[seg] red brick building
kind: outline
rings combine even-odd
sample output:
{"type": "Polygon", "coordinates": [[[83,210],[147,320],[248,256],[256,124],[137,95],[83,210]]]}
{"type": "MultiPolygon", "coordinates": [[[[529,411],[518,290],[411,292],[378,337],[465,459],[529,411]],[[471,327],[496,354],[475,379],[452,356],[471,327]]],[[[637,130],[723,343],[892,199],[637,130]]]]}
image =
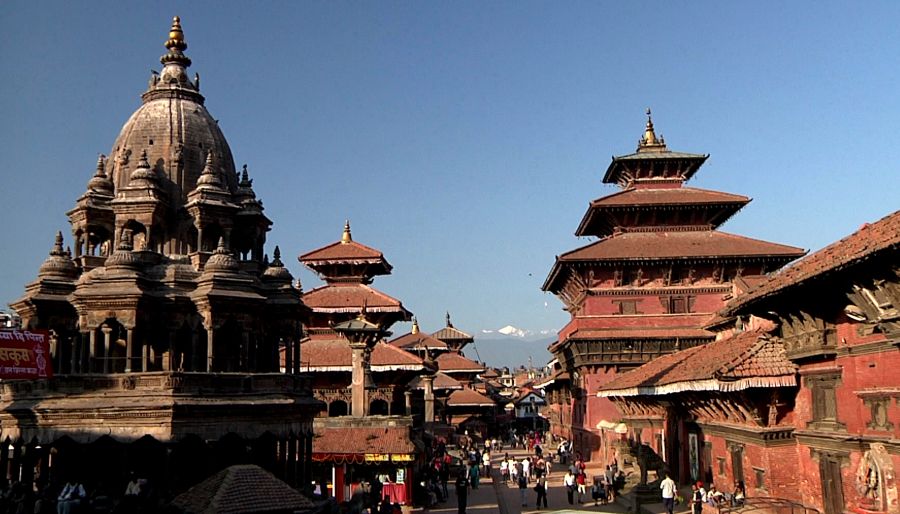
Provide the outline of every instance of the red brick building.
{"type": "Polygon", "coordinates": [[[722,307],[735,279],[761,274],[776,269],[805,253],[800,249],[722,232],[716,229],[751,200],[747,197],[685,186],[709,156],[670,151],[663,140],[657,137],[649,113],[646,128],[635,153],[612,158],[602,182],[621,186],[622,191],[592,201],[577,230],[576,236],[596,237],[597,241],[558,256],[542,288],[560,297],[572,319],[558,334],[559,340],[549,348],[559,362],[557,380],[546,392],[552,401],[548,418],[555,421],[550,429],[558,435],[573,439],[576,449],[594,457],[609,459],[612,455],[603,435],[619,416],[614,406],[606,399],[590,394],[619,374],[661,356],[712,341],[715,334],[703,328],[710,315],[722,307]]]}
{"type": "Polygon", "coordinates": [[[668,441],[659,447],[671,468],[683,476],[729,485],[743,479],[750,499],[762,496],[784,498],[826,512],[900,512],[895,472],[900,463],[900,374],[896,373],[900,360],[900,210],[803,259],[732,300],[709,327],[720,331],[718,341],[661,358],[598,388],[601,396],[614,399],[627,423],[648,428],[632,430],[631,437],[647,442],[668,441]]]}

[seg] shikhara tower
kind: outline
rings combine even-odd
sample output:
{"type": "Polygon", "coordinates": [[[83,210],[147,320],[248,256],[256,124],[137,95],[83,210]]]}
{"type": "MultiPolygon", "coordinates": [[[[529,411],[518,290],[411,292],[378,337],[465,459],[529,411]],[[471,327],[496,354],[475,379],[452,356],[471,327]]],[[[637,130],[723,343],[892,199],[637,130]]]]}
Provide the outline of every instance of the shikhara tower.
{"type": "Polygon", "coordinates": [[[573,438],[578,448],[587,454],[605,454],[608,449],[600,434],[615,426],[619,415],[609,400],[593,397],[598,387],[623,371],[632,369],[661,355],[712,341],[714,334],[703,328],[712,314],[721,308],[734,287],[744,288],[767,273],[803,255],[804,250],[718,231],[719,227],[751,200],[747,197],[685,186],[709,156],[669,150],[662,137],[657,137],[648,109],[646,126],[635,153],[614,157],[603,178],[603,183],[619,185],[622,191],[592,201],[575,235],[595,237],[597,241],[558,256],[542,288],[558,296],[572,317],[550,349],[558,361],[557,377],[546,390],[551,401],[551,425],[561,435],[573,438]]]}
{"type": "MultiPolygon", "coordinates": [[[[53,363],[57,377],[44,385],[6,384],[3,392],[2,433],[15,448],[14,462],[28,472],[54,447],[53,468],[42,479],[62,479],[67,471],[80,466],[83,479],[122,480],[115,471],[129,465],[153,479],[176,488],[203,478],[220,466],[235,462],[258,462],[290,482],[303,483],[311,446],[313,413],[322,405],[312,399],[307,382],[297,374],[304,310],[300,288],[281,261],[277,246],[270,262],[263,251],[271,224],[254,192],[246,166],[237,174],[229,145],[204,103],[198,75],[188,78],[187,44],[177,16],[167,36],[162,72],[152,74],[140,106],[124,125],[108,157],[101,156],[84,192],[68,213],[75,251],[64,250],[62,233],[24,296],[12,304],[26,328],[51,330],[53,363]],[[143,461],[126,464],[83,455],[84,445],[99,439],[117,444],[142,442],[143,461]],[[286,370],[280,370],[279,351],[296,356],[286,370]]],[[[129,452],[113,452],[103,457],[122,458],[129,452]]]]}

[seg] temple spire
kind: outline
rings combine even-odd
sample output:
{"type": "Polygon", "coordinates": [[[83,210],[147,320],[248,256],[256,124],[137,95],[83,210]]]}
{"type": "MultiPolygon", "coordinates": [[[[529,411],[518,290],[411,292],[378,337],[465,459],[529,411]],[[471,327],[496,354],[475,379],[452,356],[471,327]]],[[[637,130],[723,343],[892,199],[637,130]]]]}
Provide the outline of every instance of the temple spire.
{"type": "Polygon", "coordinates": [[[352,239],[349,220],[346,220],[341,239],[341,244],[346,244],[352,242],[352,239]]]}
{"type": "Polygon", "coordinates": [[[171,51],[183,52],[188,47],[184,39],[184,34],[180,22],[180,16],[174,16],[171,27],[169,32],[168,39],[165,44],[165,47],[171,51]]]}
{"type": "Polygon", "coordinates": [[[413,318],[413,322],[411,332],[413,334],[418,334],[420,331],[418,323],[416,318],[414,316],[413,318]]]}
{"type": "Polygon", "coordinates": [[[450,314],[448,310],[446,313],[446,326],[452,328],[453,326],[451,322],[450,314]]]}
{"type": "Polygon", "coordinates": [[[661,137],[657,137],[653,123],[651,109],[647,108],[646,113],[647,117],[647,121],[645,126],[645,130],[639,142],[637,152],[649,151],[666,151],[665,140],[661,137]]]}

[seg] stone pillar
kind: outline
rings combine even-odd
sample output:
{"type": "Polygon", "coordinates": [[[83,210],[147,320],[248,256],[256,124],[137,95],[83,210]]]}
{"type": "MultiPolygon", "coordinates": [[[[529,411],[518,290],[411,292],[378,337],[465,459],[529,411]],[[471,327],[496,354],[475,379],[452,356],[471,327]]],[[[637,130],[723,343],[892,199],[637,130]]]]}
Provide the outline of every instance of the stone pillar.
{"type": "Polygon", "coordinates": [[[87,373],[90,373],[94,371],[95,361],[97,354],[97,333],[96,329],[92,329],[89,334],[89,350],[87,366],[87,373]]]}
{"type": "Polygon", "coordinates": [[[109,372],[110,352],[111,334],[112,329],[104,324],[101,329],[104,335],[104,345],[103,366],[102,370],[104,374],[108,374],[109,372]]]}
{"type": "Polygon", "coordinates": [[[144,372],[148,371],[148,365],[151,359],[151,346],[148,344],[141,344],[141,372],[144,372]]]}
{"type": "Polygon", "coordinates": [[[351,403],[352,404],[351,413],[352,417],[364,417],[366,412],[365,370],[366,366],[365,357],[366,345],[358,343],[351,343],[352,360],[351,403]]]}
{"type": "MultiPolygon", "coordinates": [[[[128,373],[132,372],[133,352],[133,329],[126,329],[126,338],[125,361],[125,365],[124,372],[128,373]]],[[[107,356],[108,359],[108,353],[107,356]]]]}
{"type": "Polygon", "coordinates": [[[291,338],[285,339],[278,339],[277,345],[279,348],[279,360],[280,358],[280,348],[282,341],[284,342],[285,364],[285,373],[290,374],[294,373],[293,354],[293,345],[295,344],[291,338]]]}
{"type": "Polygon", "coordinates": [[[300,341],[299,337],[294,340],[293,349],[294,356],[293,357],[294,368],[294,373],[301,373],[301,348],[300,341]]]}
{"type": "Polygon", "coordinates": [[[212,326],[207,329],[207,347],[206,372],[213,372],[214,347],[214,330],[212,326]]]}
{"type": "Polygon", "coordinates": [[[89,341],[91,340],[91,332],[80,332],[80,338],[73,338],[72,347],[72,352],[70,360],[71,370],[69,371],[73,374],[79,373],[82,371],[81,366],[81,357],[84,352],[84,347],[89,345],[89,341]]]}
{"type": "Polygon", "coordinates": [[[434,406],[435,402],[433,386],[434,379],[434,375],[422,375],[422,381],[424,385],[424,401],[425,405],[424,422],[426,431],[430,431],[434,421],[434,406]]]}

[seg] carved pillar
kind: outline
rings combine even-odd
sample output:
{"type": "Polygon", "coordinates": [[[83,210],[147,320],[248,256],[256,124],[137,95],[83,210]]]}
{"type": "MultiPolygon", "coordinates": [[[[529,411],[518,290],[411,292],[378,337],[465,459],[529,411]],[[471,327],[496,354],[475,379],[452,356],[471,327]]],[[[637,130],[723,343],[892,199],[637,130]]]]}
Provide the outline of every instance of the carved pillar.
{"type": "Polygon", "coordinates": [[[430,431],[434,421],[435,410],[434,408],[435,404],[434,391],[433,389],[434,375],[428,374],[422,376],[422,381],[424,385],[424,401],[425,405],[424,420],[426,431],[430,431]]]}
{"type": "Polygon", "coordinates": [[[412,395],[411,391],[406,391],[404,392],[405,400],[405,413],[408,417],[412,414],[411,395],[412,395]]]}
{"type": "Polygon", "coordinates": [[[293,357],[294,369],[294,373],[301,373],[301,349],[300,340],[299,336],[293,341],[293,351],[294,355],[293,357]]]}
{"type": "Polygon", "coordinates": [[[94,371],[95,364],[95,360],[97,356],[97,333],[96,329],[90,331],[89,336],[89,351],[87,364],[86,368],[88,374],[94,371]]]}
{"type": "Polygon", "coordinates": [[[294,373],[293,354],[292,348],[294,344],[293,340],[289,337],[285,339],[279,339],[278,345],[280,349],[282,341],[284,343],[285,365],[285,373],[290,374],[294,373]]]}
{"type": "Polygon", "coordinates": [[[252,371],[250,363],[250,335],[246,329],[242,329],[240,338],[241,344],[239,362],[234,371],[248,372],[252,371]]]}
{"type": "MultiPolygon", "coordinates": [[[[133,329],[126,328],[126,338],[125,361],[125,365],[124,372],[128,373],[132,372],[133,352],[133,329]]],[[[108,357],[108,349],[107,351],[107,359],[108,357]]]]}
{"type": "Polygon", "coordinates": [[[141,372],[144,372],[148,371],[148,366],[151,360],[151,345],[145,343],[141,345],[141,372]]]}
{"type": "Polygon", "coordinates": [[[103,366],[102,370],[104,374],[109,374],[110,351],[111,333],[112,329],[108,326],[104,324],[101,328],[104,336],[104,345],[103,366]]]}
{"type": "Polygon", "coordinates": [[[351,404],[352,406],[351,415],[355,417],[362,417],[366,415],[365,378],[365,358],[366,344],[351,343],[352,361],[351,404]]]}
{"type": "Polygon", "coordinates": [[[205,372],[213,372],[214,346],[214,330],[211,325],[207,330],[207,350],[206,355],[207,355],[205,372]]]}
{"type": "Polygon", "coordinates": [[[79,338],[73,338],[72,345],[72,351],[70,360],[71,368],[70,372],[73,374],[79,373],[82,371],[80,359],[83,353],[83,347],[88,346],[91,336],[89,332],[82,331],[79,338]]]}

